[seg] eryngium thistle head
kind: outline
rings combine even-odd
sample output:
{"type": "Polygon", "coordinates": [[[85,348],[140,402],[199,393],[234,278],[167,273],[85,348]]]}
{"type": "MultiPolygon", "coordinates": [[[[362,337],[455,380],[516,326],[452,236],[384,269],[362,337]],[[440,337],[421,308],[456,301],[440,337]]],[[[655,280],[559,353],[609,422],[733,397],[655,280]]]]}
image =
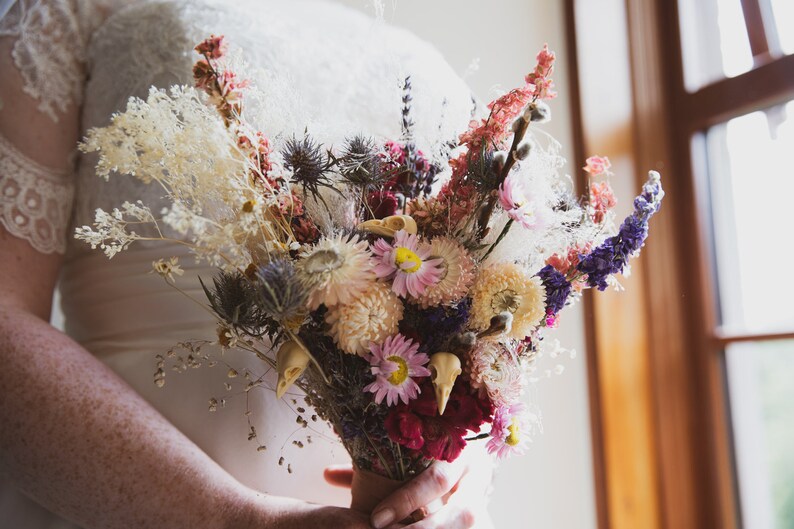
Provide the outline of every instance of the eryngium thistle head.
{"type": "Polygon", "coordinates": [[[263,325],[263,316],[256,305],[256,291],[248,279],[240,272],[228,272],[222,271],[213,277],[214,289],[209,290],[202,281],[202,286],[213,310],[223,321],[235,327],[242,328],[255,328],[263,325]]]}
{"type": "Polygon", "coordinates": [[[371,189],[383,185],[390,175],[382,170],[380,157],[373,139],[362,135],[358,135],[345,141],[345,145],[337,161],[339,171],[344,181],[351,185],[366,189],[371,189]]]}
{"type": "Polygon", "coordinates": [[[318,195],[320,186],[332,187],[332,183],[327,177],[329,166],[327,158],[320,144],[315,143],[309,136],[305,136],[301,141],[294,137],[286,142],[282,150],[282,154],[284,161],[284,167],[293,173],[291,181],[302,186],[304,192],[316,197],[318,195]]]}
{"type": "Polygon", "coordinates": [[[308,289],[295,267],[293,261],[288,259],[277,259],[257,268],[255,285],[257,292],[257,299],[259,307],[269,316],[282,322],[295,316],[305,308],[308,293],[308,289]]]}

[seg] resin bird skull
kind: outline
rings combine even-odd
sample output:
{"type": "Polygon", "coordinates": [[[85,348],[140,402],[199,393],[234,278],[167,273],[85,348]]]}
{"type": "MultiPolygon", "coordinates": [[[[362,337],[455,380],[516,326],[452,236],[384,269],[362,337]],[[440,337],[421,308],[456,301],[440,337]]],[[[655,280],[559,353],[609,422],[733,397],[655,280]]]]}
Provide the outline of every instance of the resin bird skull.
{"type": "Polygon", "coordinates": [[[429,363],[431,374],[431,380],[433,384],[436,396],[439,414],[443,415],[454,384],[455,380],[462,372],[460,359],[454,354],[446,352],[439,352],[431,355],[429,363]]]}
{"type": "Polygon", "coordinates": [[[289,340],[282,345],[279,349],[276,356],[276,363],[278,375],[276,390],[277,398],[281,398],[287,390],[294,383],[307,367],[310,357],[304,346],[293,340],[289,340]]]}
{"type": "Polygon", "coordinates": [[[397,231],[403,230],[410,234],[417,234],[418,230],[415,220],[410,215],[395,215],[380,219],[375,219],[366,221],[358,225],[359,229],[378,235],[392,238],[397,231]]]}

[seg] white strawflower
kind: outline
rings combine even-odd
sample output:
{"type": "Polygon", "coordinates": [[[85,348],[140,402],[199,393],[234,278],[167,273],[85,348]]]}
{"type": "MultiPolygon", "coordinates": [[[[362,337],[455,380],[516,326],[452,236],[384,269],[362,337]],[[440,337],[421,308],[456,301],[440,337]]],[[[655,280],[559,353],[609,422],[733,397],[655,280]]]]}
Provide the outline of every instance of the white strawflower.
{"type": "Polygon", "coordinates": [[[487,396],[496,405],[505,405],[518,401],[523,391],[523,371],[517,357],[506,347],[502,344],[495,341],[479,340],[476,347],[468,353],[467,365],[472,387],[479,390],[481,397],[487,396]]]}
{"type": "Polygon", "coordinates": [[[356,235],[352,236],[339,234],[334,237],[323,238],[315,245],[301,254],[301,259],[298,263],[299,270],[313,288],[308,300],[309,307],[314,311],[322,304],[331,307],[339,303],[346,304],[369,288],[375,279],[373,268],[367,242],[356,235]]]}

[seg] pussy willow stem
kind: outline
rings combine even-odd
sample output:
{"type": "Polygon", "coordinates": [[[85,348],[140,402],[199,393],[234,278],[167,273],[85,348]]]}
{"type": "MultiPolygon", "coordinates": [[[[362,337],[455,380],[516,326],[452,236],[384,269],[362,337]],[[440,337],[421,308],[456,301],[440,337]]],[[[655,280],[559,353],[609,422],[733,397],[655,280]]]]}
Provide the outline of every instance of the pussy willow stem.
{"type": "Polygon", "coordinates": [[[504,181],[515,163],[516,159],[515,153],[527,130],[530,122],[529,119],[523,116],[518,117],[519,123],[518,128],[514,131],[513,141],[508,152],[507,158],[499,176],[496,187],[493,191],[480,215],[478,222],[478,234],[481,238],[485,236],[490,219],[496,206],[497,196],[495,192],[504,181]]]}

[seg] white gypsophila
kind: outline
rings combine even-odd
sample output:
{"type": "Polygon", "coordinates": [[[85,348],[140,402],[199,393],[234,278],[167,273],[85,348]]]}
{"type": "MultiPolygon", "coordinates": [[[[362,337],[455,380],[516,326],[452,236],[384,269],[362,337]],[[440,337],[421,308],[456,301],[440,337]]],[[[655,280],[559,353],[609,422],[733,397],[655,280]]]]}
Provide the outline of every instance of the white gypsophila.
{"type": "Polygon", "coordinates": [[[561,375],[565,370],[565,365],[563,362],[567,359],[574,359],[577,355],[577,351],[571,348],[567,348],[562,345],[559,339],[547,337],[537,343],[537,349],[530,362],[525,362],[522,364],[528,380],[534,384],[543,378],[550,378],[554,375],[561,375]]]}
{"type": "MultiPolygon", "coordinates": [[[[522,262],[530,271],[536,271],[544,266],[546,259],[555,253],[563,252],[578,240],[592,235],[592,226],[581,223],[583,211],[571,202],[569,208],[559,208],[560,203],[570,197],[573,186],[571,179],[563,171],[565,160],[560,153],[561,145],[550,136],[536,132],[526,139],[532,144],[528,157],[517,164],[513,174],[536,205],[539,222],[537,229],[525,228],[514,222],[502,240],[485,261],[486,265],[499,262],[522,262]]],[[[484,242],[488,247],[495,242],[509,219],[508,214],[498,207],[493,219],[492,228],[484,242]]]]}
{"type": "Polygon", "coordinates": [[[167,90],[151,88],[146,100],[131,97],[125,111],[113,115],[109,126],[89,130],[80,148],[85,152],[98,152],[97,174],[107,179],[111,172],[133,175],[146,183],[158,181],[173,200],[181,200],[200,211],[200,204],[208,198],[224,198],[237,193],[233,175],[245,175],[246,158],[236,145],[236,139],[214,107],[207,104],[205,95],[190,87],[175,86],[167,90]]]}
{"type": "Polygon", "coordinates": [[[110,213],[98,208],[95,213],[94,226],[87,226],[77,227],[74,237],[91,245],[92,249],[100,248],[109,259],[121,251],[127,248],[131,242],[142,239],[134,230],[128,229],[129,225],[144,224],[157,224],[155,219],[148,207],[139,201],[135,203],[124,202],[120,208],[114,208],[110,213]]]}
{"type": "Polygon", "coordinates": [[[175,276],[183,276],[184,271],[179,264],[178,257],[172,257],[167,260],[165,259],[160,259],[152,263],[153,271],[162,277],[168,282],[173,284],[175,281],[175,276]]]}

